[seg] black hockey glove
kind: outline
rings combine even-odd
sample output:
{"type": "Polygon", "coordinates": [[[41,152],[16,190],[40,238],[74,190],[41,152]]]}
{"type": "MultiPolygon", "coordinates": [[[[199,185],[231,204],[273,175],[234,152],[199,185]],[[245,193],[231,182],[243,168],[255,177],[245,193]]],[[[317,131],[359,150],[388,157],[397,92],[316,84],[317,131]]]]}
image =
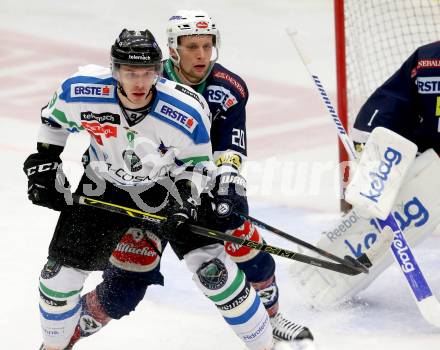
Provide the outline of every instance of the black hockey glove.
{"type": "Polygon", "coordinates": [[[185,224],[196,221],[197,217],[197,201],[192,197],[191,188],[191,183],[186,180],[181,180],[175,183],[182,201],[181,204],[174,198],[170,198],[170,203],[167,212],[167,220],[162,225],[160,231],[160,235],[167,240],[179,242],[185,242],[185,233],[183,227],[185,224]]]}
{"type": "Polygon", "coordinates": [[[236,173],[228,173],[219,174],[216,180],[216,186],[213,192],[214,196],[215,216],[216,214],[218,229],[221,231],[235,229],[242,225],[244,220],[232,212],[248,213],[248,206],[246,194],[246,181],[242,176],[236,173]]]}
{"type": "Polygon", "coordinates": [[[23,169],[28,178],[28,197],[32,202],[33,204],[49,208],[55,210],[62,210],[66,204],[64,193],[70,190],[70,186],[61,169],[57,170],[61,163],[61,160],[58,155],[47,153],[33,153],[24,161],[23,169]]]}

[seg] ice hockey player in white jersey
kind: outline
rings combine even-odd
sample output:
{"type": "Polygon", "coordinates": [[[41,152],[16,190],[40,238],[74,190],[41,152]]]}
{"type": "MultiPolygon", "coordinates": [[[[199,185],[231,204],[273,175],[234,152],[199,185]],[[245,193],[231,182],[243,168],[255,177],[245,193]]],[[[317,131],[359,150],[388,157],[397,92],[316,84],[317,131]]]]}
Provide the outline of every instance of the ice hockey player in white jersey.
{"type": "MultiPolygon", "coordinates": [[[[90,271],[103,270],[120,239],[129,232],[133,238],[145,237],[159,254],[166,239],[179,259],[184,259],[198,288],[220,309],[225,320],[232,329],[245,343],[248,348],[257,350],[270,349],[273,343],[272,329],[268,314],[255,290],[246,280],[243,273],[226,253],[222,244],[215,240],[193,234],[185,223],[195,219],[201,190],[205,185],[206,174],[213,167],[208,105],[202,96],[178,83],[160,77],[162,66],[161,50],[150,32],[122,30],[111,51],[112,69],[95,66],[86,66],[63,83],[50,102],[42,111],[42,126],[38,136],[37,153],[32,154],[24,161],[24,170],[28,178],[28,197],[34,204],[61,211],[49,249],[49,257],[41,273],[39,282],[40,300],[40,316],[44,342],[41,349],[52,350],[68,349],[78,323],[85,323],[83,329],[93,331],[106,323],[96,306],[99,289],[87,299],[81,299],[81,289],[90,271]],[[90,135],[90,146],[83,158],[85,172],[75,193],[123,206],[132,207],[166,216],[167,220],[162,223],[141,221],[87,206],[73,205],[69,186],[62,171],[60,156],[69,134],[87,131],[90,135]],[[83,314],[86,306],[95,312],[94,317],[83,314]]],[[[133,294],[125,293],[126,302],[119,305],[107,305],[108,316],[119,318],[127,314],[143,295],[137,295],[134,287],[133,294]]],[[[163,278],[158,269],[159,260],[157,255],[145,254],[154,260],[147,266],[152,269],[147,281],[140,281],[139,275],[128,283],[163,284],[163,278]]],[[[107,270],[107,279],[111,280],[114,270],[107,270]]]]}
{"type": "MultiPolygon", "coordinates": [[[[247,154],[246,129],[246,106],[248,98],[248,90],[242,78],[216,62],[219,54],[219,30],[214,20],[202,10],[179,10],[169,20],[167,26],[168,43],[171,57],[164,64],[164,77],[180,83],[185,83],[204,97],[213,116],[210,135],[212,144],[214,160],[217,166],[215,183],[221,183],[222,187],[214,186],[209,196],[203,193],[198,211],[197,225],[206,226],[239,237],[245,238],[262,243],[263,238],[258,229],[249,222],[234,216],[231,212],[236,210],[247,213],[246,181],[240,173],[247,154]],[[213,208],[227,207],[230,211],[220,217],[213,208]]],[[[96,333],[112,319],[117,319],[133,311],[145,294],[148,299],[148,288],[154,284],[162,283],[163,277],[160,272],[160,255],[151,248],[148,241],[155,238],[138,230],[127,232],[122,238],[113,253],[103,275],[103,281],[93,290],[82,296],[84,308],[70,345],[74,346],[79,339],[96,333]],[[89,324],[99,325],[93,328],[89,324]],[[87,323],[81,321],[87,319],[87,323]]],[[[274,337],[279,345],[281,341],[303,345],[312,343],[313,336],[307,327],[289,320],[279,310],[278,298],[279,294],[275,273],[276,267],[275,261],[270,254],[227,242],[224,248],[226,253],[235,262],[245,283],[235,285],[231,292],[234,297],[217,298],[215,302],[221,314],[231,322],[236,323],[228,315],[236,314],[234,304],[238,306],[244,300],[251,301],[256,291],[268,314],[274,337]]],[[[260,337],[260,332],[242,332],[240,336],[252,347],[256,346],[251,344],[260,337]]],[[[210,298],[217,291],[202,286],[205,295],[210,298]]],[[[177,85],[183,92],[196,96],[193,90],[177,85]]],[[[161,240],[161,250],[165,249],[167,242],[161,240]]],[[[239,324],[233,324],[234,329],[242,328],[239,324]]]]}

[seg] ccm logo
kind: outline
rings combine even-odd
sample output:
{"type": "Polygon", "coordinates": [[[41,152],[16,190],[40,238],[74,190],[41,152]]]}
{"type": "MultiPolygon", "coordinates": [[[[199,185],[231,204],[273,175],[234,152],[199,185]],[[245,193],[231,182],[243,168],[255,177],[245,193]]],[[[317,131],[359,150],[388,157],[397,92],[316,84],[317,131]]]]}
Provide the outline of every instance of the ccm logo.
{"type": "Polygon", "coordinates": [[[52,170],[56,170],[58,168],[59,164],[58,162],[51,162],[49,163],[41,164],[37,166],[38,165],[29,168],[28,170],[27,168],[27,174],[28,176],[32,175],[36,173],[40,173],[52,170]]]}

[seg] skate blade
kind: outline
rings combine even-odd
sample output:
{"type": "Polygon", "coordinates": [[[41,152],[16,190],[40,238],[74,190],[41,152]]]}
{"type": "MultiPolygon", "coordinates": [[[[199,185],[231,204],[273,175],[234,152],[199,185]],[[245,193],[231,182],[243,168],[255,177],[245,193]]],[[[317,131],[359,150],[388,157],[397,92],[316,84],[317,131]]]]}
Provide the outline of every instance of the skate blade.
{"type": "Polygon", "coordinates": [[[290,342],[280,341],[276,342],[273,348],[273,350],[318,350],[315,343],[312,340],[308,339],[303,339],[305,340],[290,342]]]}

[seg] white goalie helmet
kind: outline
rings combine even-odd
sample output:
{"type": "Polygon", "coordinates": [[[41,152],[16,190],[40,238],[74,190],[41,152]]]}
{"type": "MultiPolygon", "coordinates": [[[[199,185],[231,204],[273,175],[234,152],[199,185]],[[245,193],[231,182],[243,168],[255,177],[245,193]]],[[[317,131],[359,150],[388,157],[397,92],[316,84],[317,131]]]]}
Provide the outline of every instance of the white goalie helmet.
{"type": "Polygon", "coordinates": [[[210,62],[212,66],[218,58],[220,42],[220,35],[215,22],[207,13],[201,10],[180,10],[169,19],[167,29],[168,47],[175,52],[176,58],[171,57],[171,59],[175,65],[179,65],[180,57],[177,50],[179,46],[178,38],[182,36],[195,35],[213,35],[214,52],[210,62]]]}

